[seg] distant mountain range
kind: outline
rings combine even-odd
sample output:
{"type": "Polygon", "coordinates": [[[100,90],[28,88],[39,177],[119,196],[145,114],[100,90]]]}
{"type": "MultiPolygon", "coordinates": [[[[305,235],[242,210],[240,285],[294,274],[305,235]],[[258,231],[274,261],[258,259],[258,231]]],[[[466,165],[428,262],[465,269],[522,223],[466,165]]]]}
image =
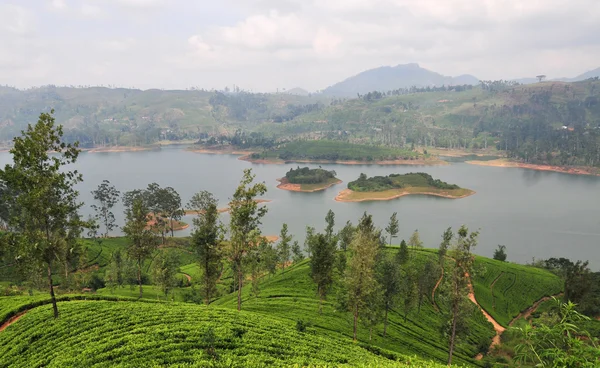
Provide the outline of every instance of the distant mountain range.
{"type": "MultiPolygon", "coordinates": [[[[414,63],[402,64],[395,66],[384,66],[364,71],[341,82],[335,84],[324,89],[322,93],[329,96],[348,97],[355,97],[359,94],[363,94],[374,91],[386,91],[401,88],[436,86],[464,85],[465,84],[475,85],[479,83],[479,79],[472,75],[466,74],[455,77],[447,76],[425,69],[414,63]]],[[[552,81],[575,82],[585,80],[594,77],[600,77],[600,67],[572,78],[555,78],[547,79],[552,81]]],[[[530,78],[512,79],[522,84],[529,84],[538,82],[537,78],[534,77],[530,78]]]]}
{"type": "Polygon", "coordinates": [[[463,75],[455,77],[445,76],[435,72],[422,68],[417,63],[411,63],[394,66],[385,66],[365,71],[358,74],[324,89],[323,94],[327,95],[345,97],[356,97],[357,93],[362,94],[374,91],[383,91],[394,90],[400,88],[408,88],[414,86],[420,87],[450,85],[458,85],[469,84],[474,85],[479,83],[479,79],[471,75],[463,75]]]}

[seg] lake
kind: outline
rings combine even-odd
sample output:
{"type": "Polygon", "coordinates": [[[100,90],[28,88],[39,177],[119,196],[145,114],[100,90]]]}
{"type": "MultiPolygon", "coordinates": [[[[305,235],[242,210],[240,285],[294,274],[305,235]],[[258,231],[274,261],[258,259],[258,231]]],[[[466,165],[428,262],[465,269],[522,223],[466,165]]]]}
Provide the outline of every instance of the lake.
{"type": "MultiPolygon", "coordinates": [[[[145,187],[152,182],[175,188],[186,203],[196,191],[209,190],[219,199],[219,207],[226,207],[228,200],[241,179],[243,169],[252,168],[258,180],[267,183],[268,213],[264,219],[262,229],[265,236],[278,234],[282,223],[288,223],[291,233],[302,243],[306,226],[313,226],[320,230],[324,228],[324,218],[330,208],[336,214],[336,228],[341,228],[347,220],[356,223],[365,211],[372,215],[378,226],[384,228],[392,212],[397,212],[400,223],[400,238],[408,239],[413,231],[418,229],[426,247],[438,247],[443,231],[451,225],[455,230],[463,224],[481,233],[475,253],[490,257],[498,244],[507,245],[508,260],[523,263],[535,258],[566,257],[575,260],[589,260],[592,270],[600,269],[600,178],[513,168],[484,167],[457,162],[447,166],[393,166],[321,164],[323,168],[336,171],[343,183],[321,192],[311,193],[288,192],[276,188],[278,178],[297,164],[274,165],[254,164],[239,160],[233,155],[198,154],[178,148],[164,148],[159,151],[111,153],[82,153],[74,167],[84,174],[84,182],[78,185],[86,216],[91,213],[92,196],[89,192],[106,178],[122,192],[145,187]],[[391,201],[344,203],[333,201],[334,196],[362,172],[369,176],[412,172],[424,171],[436,178],[476,191],[476,195],[456,200],[425,196],[407,196],[391,201]]],[[[11,161],[9,153],[0,153],[0,162],[2,166],[11,161]]],[[[122,205],[114,210],[119,225],[123,222],[122,205]]],[[[190,234],[188,229],[175,233],[181,236],[190,234]]],[[[222,221],[228,223],[228,214],[222,214],[222,221]]],[[[191,224],[191,216],[183,220],[191,224]]]]}

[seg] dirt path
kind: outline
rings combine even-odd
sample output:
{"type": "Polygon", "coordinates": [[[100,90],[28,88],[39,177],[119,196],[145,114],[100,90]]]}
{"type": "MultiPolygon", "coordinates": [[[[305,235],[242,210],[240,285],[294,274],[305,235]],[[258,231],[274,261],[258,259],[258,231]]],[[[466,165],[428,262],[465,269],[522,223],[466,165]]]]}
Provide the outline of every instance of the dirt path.
{"type": "MultiPolygon", "coordinates": [[[[475,297],[474,290],[470,277],[467,273],[466,276],[468,279],[468,286],[469,292],[468,296],[471,301],[479,308],[485,317],[493,326],[495,331],[496,331],[496,335],[492,338],[492,342],[490,346],[490,349],[495,346],[500,344],[501,341],[500,336],[506,329],[502,326],[487,312],[483,309],[477,301],[475,297]]],[[[483,355],[479,354],[475,359],[482,359],[483,355]]]]}
{"type": "Polygon", "coordinates": [[[504,271],[501,271],[501,272],[493,281],[490,286],[490,290],[492,295],[493,307],[494,311],[496,306],[495,303],[495,298],[493,290],[495,284],[500,278],[504,273],[504,271]]]}
{"type": "Polygon", "coordinates": [[[436,283],[432,291],[432,302],[435,309],[439,312],[439,307],[436,302],[435,299],[435,293],[437,289],[441,283],[443,279],[444,275],[444,268],[442,268],[440,277],[436,283]]]}
{"type": "Polygon", "coordinates": [[[547,296],[542,298],[535,302],[532,306],[521,312],[514,318],[509,322],[509,326],[512,326],[518,319],[522,318],[526,319],[530,317],[532,313],[534,313],[539,307],[542,303],[549,300],[554,297],[559,297],[563,295],[564,294],[560,293],[552,296],[547,296]]]}
{"type": "Polygon", "coordinates": [[[0,326],[0,332],[4,331],[5,329],[11,325],[16,322],[25,315],[28,311],[29,310],[25,310],[8,319],[5,323],[0,326]]]}

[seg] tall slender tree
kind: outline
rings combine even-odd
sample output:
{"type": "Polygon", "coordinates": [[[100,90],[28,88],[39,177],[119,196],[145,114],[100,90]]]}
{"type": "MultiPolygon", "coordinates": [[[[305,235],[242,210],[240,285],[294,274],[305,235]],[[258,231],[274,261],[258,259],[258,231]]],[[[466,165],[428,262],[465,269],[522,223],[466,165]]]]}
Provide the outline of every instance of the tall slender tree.
{"type": "Polygon", "coordinates": [[[451,256],[454,260],[454,263],[451,275],[450,302],[449,320],[450,320],[448,365],[451,365],[457,338],[462,330],[460,327],[464,326],[471,304],[468,298],[471,284],[470,279],[473,269],[474,258],[472,254],[472,249],[476,246],[479,232],[470,232],[464,224],[458,231],[458,236],[454,245],[451,250],[451,256]]]}
{"type": "Polygon", "coordinates": [[[400,281],[399,264],[388,256],[384,258],[382,262],[378,266],[377,278],[382,290],[382,301],[384,312],[383,320],[384,322],[383,337],[385,337],[387,333],[388,317],[388,313],[396,304],[401,285],[400,281]]]}
{"type": "Polygon", "coordinates": [[[264,195],[267,190],[265,183],[254,183],[255,175],[253,175],[251,169],[245,169],[243,177],[232,198],[229,204],[230,212],[230,246],[229,257],[235,272],[237,291],[237,309],[241,310],[242,304],[242,300],[241,296],[244,278],[244,258],[250,247],[250,235],[257,232],[260,233],[259,227],[262,219],[267,213],[267,208],[263,206],[259,206],[255,199],[258,196],[264,195]]]}
{"type": "Polygon", "coordinates": [[[380,248],[380,244],[379,240],[380,234],[374,227],[371,215],[365,213],[358,226],[357,231],[350,245],[351,256],[346,269],[345,281],[348,292],[348,306],[353,315],[354,322],[353,327],[353,340],[357,341],[357,330],[359,319],[373,293],[378,290],[378,285],[375,273],[375,266],[380,248]]]}
{"type": "Polygon", "coordinates": [[[354,235],[355,229],[355,228],[350,221],[347,221],[344,227],[340,230],[338,234],[340,250],[344,251],[344,253],[347,249],[354,235]]]}
{"type": "Polygon", "coordinates": [[[293,236],[289,234],[288,229],[288,224],[284,223],[280,232],[280,237],[279,242],[277,246],[278,256],[283,272],[285,272],[285,268],[290,259],[291,251],[290,247],[290,243],[293,237],[293,236]]]}
{"type": "Polygon", "coordinates": [[[423,243],[420,238],[418,230],[415,230],[411,236],[409,240],[408,245],[413,249],[411,250],[415,251],[418,249],[423,248],[423,243]]]}
{"type": "Polygon", "coordinates": [[[206,191],[201,191],[193,196],[187,206],[190,210],[195,212],[198,215],[193,220],[194,229],[192,233],[192,238],[191,245],[197,256],[198,263],[202,271],[201,288],[206,306],[211,302],[217,292],[217,281],[222,272],[224,249],[223,251],[222,240],[223,232],[218,219],[219,215],[217,207],[217,201],[211,193],[206,191]]]}
{"type": "Polygon", "coordinates": [[[99,221],[101,221],[105,228],[104,237],[108,237],[109,232],[119,226],[115,224],[115,218],[112,209],[117,202],[119,201],[120,193],[115,186],[110,184],[109,180],[104,180],[96,189],[91,192],[95,201],[99,203],[98,205],[94,204],[90,206],[93,208],[96,213],[95,217],[99,221]]]}
{"type": "Polygon", "coordinates": [[[128,256],[135,261],[137,269],[137,280],[139,287],[139,298],[143,297],[142,274],[142,270],[143,262],[154,252],[158,245],[158,242],[155,235],[151,230],[147,228],[149,210],[145,205],[143,198],[139,197],[132,200],[131,207],[126,209],[126,223],[122,230],[129,239],[129,244],[127,250],[128,256]]]}
{"type": "Polygon", "coordinates": [[[319,313],[322,313],[322,307],[323,301],[326,297],[333,283],[333,274],[334,270],[336,249],[332,242],[328,238],[325,234],[317,233],[312,233],[307,240],[311,256],[310,260],[311,276],[317,287],[317,291],[319,298],[319,313]]]}
{"type": "Polygon", "coordinates": [[[292,246],[292,255],[293,263],[295,264],[300,262],[304,259],[304,255],[299,243],[295,240],[292,246]]]}
{"type": "Polygon", "coordinates": [[[70,144],[64,143],[62,126],[55,126],[54,110],[49,113],[42,113],[34,126],[29,125],[22,135],[13,139],[14,146],[11,150],[13,164],[6,165],[4,170],[0,170],[0,182],[5,187],[2,203],[7,213],[9,229],[13,231],[10,235],[16,251],[15,257],[21,263],[40,271],[45,269],[55,319],[59,314],[54,291],[53,272],[55,266],[62,264],[73,239],[77,239],[85,223],[81,221],[78,212],[82,205],[77,201],[78,193],[74,188],[76,184],[82,181],[82,176],[76,170],[70,171],[67,166],[76,162],[79,154],[78,143],[70,144]]]}
{"type": "Polygon", "coordinates": [[[399,232],[399,222],[397,218],[397,212],[394,212],[390,218],[390,221],[388,225],[385,229],[386,233],[388,233],[390,238],[390,243],[388,244],[392,245],[392,242],[393,238],[397,237],[397,235],[399,232]]]}

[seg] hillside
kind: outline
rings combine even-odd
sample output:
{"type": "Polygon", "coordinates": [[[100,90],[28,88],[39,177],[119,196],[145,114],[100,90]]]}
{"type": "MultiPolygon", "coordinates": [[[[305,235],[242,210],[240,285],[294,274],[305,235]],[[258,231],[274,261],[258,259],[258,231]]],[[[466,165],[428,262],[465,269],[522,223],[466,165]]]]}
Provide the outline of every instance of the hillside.
{"type": "Polygon", "coordinates": [[[374,91],[383,91],[394,90],[400,88],[420,87],[450,85],[462,85],[466,84],[475,85],[480,81],[477,78],[470,75],[463,75],[456,77],[452,77],[444,76],[435,72],[422,68],[418,64],[413,63],[401,65],[393,66],[384,66],[372,69],[362,72],[343,81],[335,84],[323,90],[323,94],[338,97],[355,97],[359,94],[364,94],[374,91]]]}
{"type": "Polygon", "coordinates": [[[113,366],[238,367],[289,366],[324,366],[399,367],[403,366],[420,367],[437,367],[432,363],[391,353],[374,354],[359,345],[348,343],[347,339],[323,334],[310,328],[304,332],[298,331],[293,322],[244,311],[240,313],[231,310],[176,303],[150,303],[127,301],[71,301],[60,303],[61,317],[56,320],[47,320],[51,310],[49,305],[34,308],[0,333],[0,367],[24,367],[39,366],[52,367],[81,366],[90,367],[113,366]]]}

